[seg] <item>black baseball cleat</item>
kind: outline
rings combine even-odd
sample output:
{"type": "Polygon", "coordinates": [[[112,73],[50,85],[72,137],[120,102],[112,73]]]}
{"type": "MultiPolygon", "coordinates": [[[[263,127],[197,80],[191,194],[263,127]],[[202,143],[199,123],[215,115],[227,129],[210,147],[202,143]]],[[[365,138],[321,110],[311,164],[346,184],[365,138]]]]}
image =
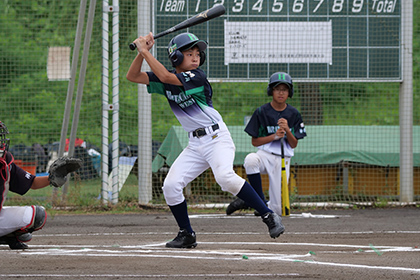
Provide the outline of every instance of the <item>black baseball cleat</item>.
{"type": "Polygon", "coordinates": [[[226,209],[226,213],[227,215],[231,215],[233,213],[238,210],[246,210],[251,208],[242,200],[243,199],[237,198],[235,200],[230,203],[226,209]]]}
{"type": "Polygon", "coordinates": [[[9,245],[9,248],[13,250],[23,249],[27,249],[28,247],[29,246],[24,243],[19,241],[16,237],[17,236],[2,236],[4,237],[0,237],[0,244],[5,244],[9,245]]]}
{"type": "Polygon", "coordinates": [[[281,220],[280,216],[275,213],[267,212],[266,214],[262,215],[262,219],[263,221],[268,227],[270,235],[272,238],[276,238],[280,236],[280,234],[284,233],[285,229],[285,228],[282,223],[281,220]]]}
{"type": "Polygon", "coordinates": [[[195,232],[190,233],[186,230],[184,229],[180,229],[177,236],[171,241],[167,243],[166,242],[166,247],[171,248],[195,248],[197,245],[195,232]]]}

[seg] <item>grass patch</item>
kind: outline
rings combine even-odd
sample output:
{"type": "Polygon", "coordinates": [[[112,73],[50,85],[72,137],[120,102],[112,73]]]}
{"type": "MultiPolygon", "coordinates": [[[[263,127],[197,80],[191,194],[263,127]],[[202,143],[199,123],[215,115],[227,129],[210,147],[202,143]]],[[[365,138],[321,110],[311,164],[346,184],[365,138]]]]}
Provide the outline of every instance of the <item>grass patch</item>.
{"type": "Polygon", "coordinates": [[[91,213],[104,212],[121,213],[145,211],[146,210],[138,205],[138,192],[137,179],[134,175],[130,175],[124,185],[119,194],[119,202],[113,206],[111,203],[104,204],[102,200],[101,193],[102,186],[100,178],[82,181],[78,180],[70,180],[66,194],[63,188],[55,188],[51,186],[42,189],[34,190],[29,190],[24,196],[11,192],[8,193],[7,199],[4,205],[9,206],[40,205],[44,206],[49,212],[56,213],[65,213],[69,212],[74,213],[91,213]]]}

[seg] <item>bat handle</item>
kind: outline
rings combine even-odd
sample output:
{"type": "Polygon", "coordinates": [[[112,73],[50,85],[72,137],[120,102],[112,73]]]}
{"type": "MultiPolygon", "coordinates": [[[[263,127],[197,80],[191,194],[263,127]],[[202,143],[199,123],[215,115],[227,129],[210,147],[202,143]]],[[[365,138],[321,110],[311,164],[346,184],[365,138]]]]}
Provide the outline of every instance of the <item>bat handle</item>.
{"type": "Polygon", "coordinates": [[[281,146],[281,157],[284,158],[284,138],[283,136],[280,140],[281,146]]]}
{"type": "Polygon", "coordinates": [[[135,50],[136,49],[136,45],[134,43],[130,43],[129,46],[129,47],[131,50],[135,50]]]}
{"type": "MultiPolygon", "coordinates": [[[[135,50],[137,47],[135,43],[131,43],[130,42],[129,47],[131,50],[135,50]]],[[[158,34],[152,38],[156,39],[161,37],[166,34],[163,33],[163,32],[159,34],[158,34]]]]}

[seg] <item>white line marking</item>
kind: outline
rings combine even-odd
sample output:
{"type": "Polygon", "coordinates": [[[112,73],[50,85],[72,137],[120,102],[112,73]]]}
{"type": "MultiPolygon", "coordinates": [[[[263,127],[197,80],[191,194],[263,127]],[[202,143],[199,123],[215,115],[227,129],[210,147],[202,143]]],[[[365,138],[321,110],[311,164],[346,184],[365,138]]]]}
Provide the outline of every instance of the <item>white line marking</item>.
{"type": "MultiPolygon", "coordinates": [[[[206,251],[190,250],[166,250],[154,251],[150,250],[146,251],[141,250],[127,251],[93,250],[91,249],[67,250],[55,249],[57,250],[22,251],[21,255],[60,255],[82,257],[129,257],[164,258],[207,260],[243,261],[242,256],[246,254],[249,258],[247,261],[269,261],[276,261],[299,262],[311,264],[342,267],[355,268],[361,268],[383,270],[390,270],[403,271],[415,273],[420,273],[420,269],[405,267],[376,266],[327,262],[323,262],[301,259],[312,255],[308,253],[303,255],[292,255],[267,253],[237,252],[227,253],[229,252],[206,251]],[[170,255],[166,254],[155,254],[160,252],[163,253],[170,253],[170,255]],[[182,253],[183,255],[177,254],[182,253]],[[153,254],[148,253],[153,252],[153,254]]],[[[348,246],[353,247],[353,245],[348,246]]]]}
{"type": "MultiPolygon", "coordinates": [[[[411,272],[420,273],[420,269],[414,268],[401,267],[381,266],[360,265],[354,264],[350,264],[336,263],[328,262],[308,261],[302,260],[302,262],[309,264],[314,264],[330,266],[346,267],[353,268],[364,268],[368,269],[389,270],[395,270],[400,271],[411,272]]],[[[301,261],[299,260],[292,260],[282,259],[285,261],[301,261]]]]}
{"type": "MultiPolygon", "coordinates": [[[[36,245],[32,247],[43,247],[35,250],[26,250],[18,253],[28,256],[33,255],[65,256],[84,257],[134,257],[178,259],[212,260],[233,261],[243,261],[243,256],[247,256],[248,261],[276,261],[299,262],[318,265],[357,268],[404,271],[415,273],[420,273],[420,269],[407,267],[378,266],[351,264],[345,263],[323,262],[316,261],[307,258],[313,256],[309,253],[303,254],[285,254],[254,252],[250,249],[244,250],[231,249],[227,250],[206,250],[164,249],[164,242],[144,245],[135,246],[91,245],[65,245],[66,249],[57,248],[45,249],[45,247],[51,247],[51,245],[36,245]]],[[[376,253],[370,246],[366,245],[331,244],[317,243],[283,243],[261,242],[200,242],[200,244],[207,245],[215,245],[219,248],[224,245],[250,245],[291,246],[320,247],[369,249],[362,252],[364,253],[376,253]]],[[[385,252],[420,252],[420,249],[398,246],[375,246],[376,249],[385,252]]],[[[351,250],[347,252],[352,254],[361,252],[351,250]]],[[[333,252],[328,251],[323,251],[326,254],[333,252]]],[[[333,253],[346,253],[334,251],[333,253]]]]}
{"type": "MultiPolygon", "coordinates": [[[[80,244],[72,245],[32,245],[30,250],[8,252],[4,251],[5,255],[15,253],[27,256],[45,255],[49,256],[98,257],[124,257],[169,259],[173,258],[180,259],[235,261],[244,261],[242,257],[246,256],[248,261],[267,262],[265,261],[296,262],[315,265],[380,270],[386,270],[403,271],[413,273],[420,273],[420,268],[365,265],[319,261],[315,261],[312,252],[308,253],[308,248],[315,247],[322,249],[317,253],[330,254],[376,254],[378,250],[382,252],[420,252],[420,249],[404,246],[381,246],[375,245],[375,250],[369,245],[330,244],[320,243],[284,243],[278,242],[198,242],[206,247],[224,248],[226,249],[206,250],[165,249],[165,243],[151,243],[126,246],[116,244],[112,245],[84,245],[80,244]],[[293,252],[305,252],[302,254],[282,254],[265,252],[260,246],[292,246],[293,252]],[[231,244],[241,246],[244,250],[232,248],[231,244]],[[327,248],[337,248],[329,252],[327,248]]],[[[392,235],[399,234],[420,234],[420,231],[360,231],[356,232],[286,232],[290,235],[357,235],[386,234],[392,235]]],[[[36,237],[76,237],[99,236],[115,236],[168,235],[173,236],[176,232],[117,233],[67,234],[37,234],[36,237]]],[[[179,275],[179,277],[223,277],[227,276],[232,277],[256,276],[256,277],[291,276],[295,274],[205,274],[199,275],[179,275]]],[[[176,277],[176,275],[114,275],[86,274],[87,277],[131,277],[140,278],[144,277],[167,278],[176,277]]],[[[190,218],[223,218],[232,219],[249,218],[253,214],[227,216],[223,214],[208,214],[206,215],[191,215],[190,218]]],[[[338,218],[351,216],[323,215],[314,215],[306,213],[292,215],[291,218],[338,218]]],[[[229,232],[200,232],[199,235],[229,235],[234,234],[229,232]]],[[[241,232],[234,235],[266,235],[266,232],[241,232]]],[[[70,277],[64,274],[47,275],[37,277],[70,277]]],[[[23,277],[28,276],[17,274],[9,274],[8,277],[23,277]]],[[[75,277],[84,277],[81,275],[69,275],[75,277]]]]}
{"type": "MultiPolygon", "coordinates": [[[[255,245],[260,246],[264,245],[273,246],[293,246],[316,247],[350,248],[364,249],[363,248],[371,249],[371,246],[367,245],[358,245],[336,244],[314,243],[295,243],[291,242],[285,243],[263,242],[198,242],[199,244],[206,245],[217,245],[218,247],[228,245],[255,245]]],[[[99,248],[132,249],[137,249],[157,247],[164,247],[165,243],[148,243],[150,244],[136,245],[121,245],[117,244],[105,245],[89,245],[85,244],[65,245],[50,245],[52,244],[44,245],[31,245],[31,248],[48,248],[48,250],[52,250],[64,248],[99,248]]],[[[374,247],[383,251],[409,252],[413,251],[420,251],[420,248],[416,248],[404,246],[376,246],[374,247]]],[[[177,251],[182,252],[210,252],[208,251],[201,251],[196,249],[192,250],[187,250],[183,249],[179,250],[175,249],[164,249],[167,251],[173,252],[177,251]]],[[[31,252],[29,251],[21,251],[24,252],[31,252]]],[[[154,248],[153,251],[157,251],[154,248]]]]}
{"type": "MultiPolygon", "coordinates": [[[[98,236],[124,236],[159,235],[176,235],[176,232],[152,232],[130,233],[106,233],[100,232],[102,233],[68,234],[34,234],[34,237],[52,237],[50,236],[59,237],[75,237],[98,236]]],[[[381,234],[420,234],[420,231],[402,231],[396,230],[394,231],[366,231],[344,232],[286,232],[283,234],[292,235],[353,235],[358,234],[362,235],[381,234]]],[[[198,235],[232,235],[232,232],[197,232],[198,235]]],[[[267,232],[235,232],[234,235],[267,235],[267,232]]]]}
{"type": "Polygon", "coordinates": [[[84,278],[88,277],[93,278],[137,278],[172,278],[176,277],[191,278],[189,277],[198,278],[205,278],[212,277],[214,278],[227,277],[231,278],[236,277],[279,277],[298,276],[301,274],[295,273],[288,273],[266,274],[234,274],[228,273],[230,274],[160,274],[156,275],[144,274],[0,274],[0,278],[7,277],[25,278],[46,277],[52,277],[56,278],[61,277],[69,278],[67,277],[80,278],[84,278]]]}
{"type": "MultiPolygon", "coordinates": [[[[213,218],[234,219],[240,219],[252,217],[257,217],[253,214],[244,214],[236,215],[216,214],[198,214],[194,215],[189,215],[190,218],[213,218]]],[[[352,217],[349,215],[320,215],[308,213],[303,213],[299,214],[290,214],[289,218],[335,218],[352,217]]]]}

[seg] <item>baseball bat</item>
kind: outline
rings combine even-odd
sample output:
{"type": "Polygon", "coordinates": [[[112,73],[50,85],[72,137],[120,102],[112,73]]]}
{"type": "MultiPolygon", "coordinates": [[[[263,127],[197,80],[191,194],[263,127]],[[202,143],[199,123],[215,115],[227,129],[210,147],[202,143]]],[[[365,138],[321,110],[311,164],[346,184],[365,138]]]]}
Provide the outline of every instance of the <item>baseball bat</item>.
{"type": "MultiPolygon", "coordinates": [[[[162,37],[166,35],[183,29],[197,25],[222,15],[225,13],[225,8],[223,5],[219,4],[215,6],[194,16],[168,29],[156,35],[154,35],[154,39],[156,39],[162,37]]],[[[129,46],[131,50],[135,50],[136,49],[136,45],[132,42],[129,46]]]]}
{"type": "Polygon", "coordinates": [[[281,156],[282,164],[281,177],[282,181],[281,184],[282,212],[282,216],[289,216],[290,214],[290,207],[289,194],[287,176],[285,163],[284,152],[284,138],[280,138],[281,144],[281,156]]]}

